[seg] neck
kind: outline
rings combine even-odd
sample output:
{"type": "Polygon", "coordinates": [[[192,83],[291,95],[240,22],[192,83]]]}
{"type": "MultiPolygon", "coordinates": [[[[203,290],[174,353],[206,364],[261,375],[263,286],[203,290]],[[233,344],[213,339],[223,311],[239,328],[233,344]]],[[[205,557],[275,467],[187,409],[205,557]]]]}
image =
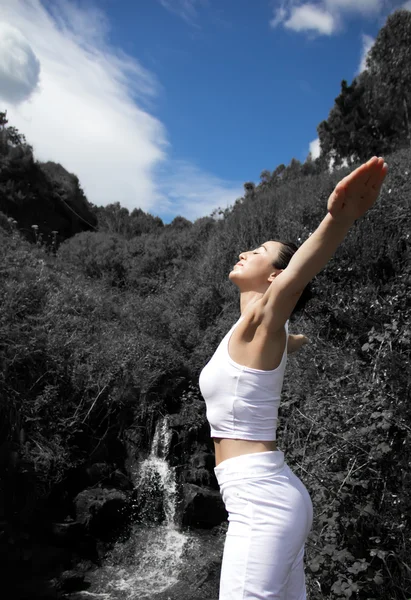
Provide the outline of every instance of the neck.
{"type": "Polygon", "coordinates": [[[261,292],[251,291],[247,291],[245,292],[241,292],[240,299],[240,311],[242,316],[246,309],[250,307],[257,302],[265,295],[261,292]]]}

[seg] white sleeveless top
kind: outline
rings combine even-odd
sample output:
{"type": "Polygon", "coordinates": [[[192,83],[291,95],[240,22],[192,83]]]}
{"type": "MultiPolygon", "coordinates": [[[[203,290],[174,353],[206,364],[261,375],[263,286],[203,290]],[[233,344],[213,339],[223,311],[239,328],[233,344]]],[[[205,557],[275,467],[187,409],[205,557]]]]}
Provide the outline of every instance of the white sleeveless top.
{"type": "Polygon", "coordinates": [[[286,344],[280,365],[276,369],[267,371],[243,366],[235,362],[230,358],[228,349],[229,341],[234,330],[243,317],[240,317],[223,339],[212,357],[201,372],[199,381],[200,389],[206,404],[206,414],[210,425],[211,437],[263,441],[272,441],[276,439],[276,434],[278,411],[287,358],[288,328],[288,320],[285,325],[286,335],[286,344]]]}

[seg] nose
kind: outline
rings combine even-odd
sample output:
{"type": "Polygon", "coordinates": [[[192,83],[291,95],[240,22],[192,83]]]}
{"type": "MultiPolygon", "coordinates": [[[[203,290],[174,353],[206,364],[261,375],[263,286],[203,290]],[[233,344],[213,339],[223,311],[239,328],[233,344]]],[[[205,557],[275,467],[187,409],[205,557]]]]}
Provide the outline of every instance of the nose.
{"type": "Polygon", "coordinates": [[[242,260],[246,258],[246,252],[241,252],[239,255],[239,259],[242,260]]]}

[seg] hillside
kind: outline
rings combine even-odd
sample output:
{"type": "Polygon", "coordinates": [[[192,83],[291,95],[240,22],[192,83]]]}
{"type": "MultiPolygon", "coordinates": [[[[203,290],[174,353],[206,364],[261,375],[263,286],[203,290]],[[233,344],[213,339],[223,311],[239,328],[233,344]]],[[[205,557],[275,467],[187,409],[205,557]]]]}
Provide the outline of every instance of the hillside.
{"type": "MultiPolygon", "coordinates": [[[[328,195],[343,172],[303,177],[269,188],[260,186],[252,197],[245,197],[219,220],[204,219],[127,239],[118,234],[83,232],[64,242],[55,255],[42,246],[28,244],[18,232],[1,230],[1,300],[3,308],[0,320],[1,358],[2,464],[5,474],[3,519],[10,520],[10,506],[29,527],[35,517],[63,520],[75,495],[88,485],[88,471],[95,464],[106,463],[111,470],[127,473],[126,448],[131,434],[137,453],[147,453],[159,414],[173,415],[175,443],[169,456],[182,481],[216,489],[212,468],[212,449],[197,381],[199,372],[238,313],[237,296],[225,277],[240,249],[269,238],[305,239],[323,217],[328,195]]],[[[325,597],[346,597],[347,588],[362,598],[401,597],[399,589],[407,589],[409,544],[404,534],[410,509],[409,480],[410,418],[409,414],[410,304],[410,198],[409,151],[400,151],[387,158],[391,169],[379,202],[352,230],[332,261],[313,284],[313,296],[303,312],[292,318],[292,332],[304,331],[312,344],[290,361],[281,414],[280,442],[290,464],[307,484],[318,511],[308,553],[311,577],[320,584],[325,597]]]]}

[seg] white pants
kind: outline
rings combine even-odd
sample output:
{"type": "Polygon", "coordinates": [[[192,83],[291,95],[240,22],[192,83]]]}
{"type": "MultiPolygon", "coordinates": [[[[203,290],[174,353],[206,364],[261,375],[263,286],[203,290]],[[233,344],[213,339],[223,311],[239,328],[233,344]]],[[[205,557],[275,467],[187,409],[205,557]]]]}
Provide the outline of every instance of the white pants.
{"type": "Polygon", "coordinates": [[[312,524],[312,504],[306,488],[284,462],[284,454],[280,451],[270,451],[243,455],[225,460],[214,469],[225,506],[228,513],[229,525],[225,542],[221,574],[219,600],[304,600],[306,596],[303,564],[304,544],[312,524]]]}

